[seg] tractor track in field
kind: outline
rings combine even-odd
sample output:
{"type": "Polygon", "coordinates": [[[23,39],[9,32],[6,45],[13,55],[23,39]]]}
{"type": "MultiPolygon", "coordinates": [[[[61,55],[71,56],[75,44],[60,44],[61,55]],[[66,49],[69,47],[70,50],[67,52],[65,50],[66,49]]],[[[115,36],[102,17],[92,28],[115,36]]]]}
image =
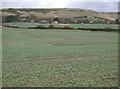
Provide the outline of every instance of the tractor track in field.
{"type": "Polygon", "coordinates": [[[110,52],[106,53],[108,52],[96,52],[92,53],[94,52],[88,52],[90,53],[86,53],[74,54],[63,55],[61,56],[57,55],[56,57],[51,57],[56,55],[43,56],[41,57],[34,57],[30,58],[26,57],[22,59],[26,59],[24,60],[22,60],[18,61],[20,60],[16,61],[2,61],[2,63],[13,63],[22,62],[35,61],[45,61],[49,60],[52,61],[56,61],[61,60],[67,58],[67,59],[70,58],[75,58],[73,59],[78,58],[83,58],[81,57],[87,58],[85,57],[89,58],[93,57],[98,58],[98,54],[99,56],[99,58],[118,58],[118,56],[117,51],[114,55],[114,51],[112,54],[112,52],[108,53],[110,52]],[[107,55],[102,55],[105,54],[107,55]]]}
{"type": "Polygon", "coordinates": [[[62,46],[63,44],[63,46],[76,45],[108,45],[115,44],[119,44],[115,42],[111,43],[72,43],[74,44],[68,43],[52,43],[52,45],[56,45],[57,47],[57,45],[62,46]]]}

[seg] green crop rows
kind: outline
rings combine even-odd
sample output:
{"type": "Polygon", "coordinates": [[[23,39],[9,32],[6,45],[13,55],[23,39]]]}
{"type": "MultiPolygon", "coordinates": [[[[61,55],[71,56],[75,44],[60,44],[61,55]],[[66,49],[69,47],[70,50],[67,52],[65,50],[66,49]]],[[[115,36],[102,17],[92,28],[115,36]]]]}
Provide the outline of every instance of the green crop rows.
{"type": "Polygon", "coordinates": [[[38,86],[43,87],[47,87],[52,86],[56,87],[60,86],[65,87],[65,86],[69,87],[73,86],[74,87],[80,86],[78,87],[111,87],[118,86],[118,52],[118,33],[116,32],[93,32],[89,31],[71,30],[50,30],[29,29],[9,28],[3,27],[2,30],[3,47],[2,72],[2,82],[3,86],[8,86],[6,87],[15,86],[20,86],[25,87],[27,86],[34,87],[38,86]]]}

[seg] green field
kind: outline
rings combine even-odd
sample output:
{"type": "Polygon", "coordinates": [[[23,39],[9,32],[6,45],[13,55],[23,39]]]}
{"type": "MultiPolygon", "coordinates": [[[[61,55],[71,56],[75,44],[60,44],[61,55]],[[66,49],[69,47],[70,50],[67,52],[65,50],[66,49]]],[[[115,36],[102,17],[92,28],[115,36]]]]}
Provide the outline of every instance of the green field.
{"type": "Polygon", "coordinates": [[[2,30],[3,49],[2,70],[2,81],[3,87],[5,86],[10,87],[8,86],[34,87],[38,86],[43,87],[50,87],[48,86],[57,87],[61,86],[63,87],[68,86],[66,87],[71,87],[71,86],[75,87],[79,86],[80,87],[111,87],[118,86],[118,33],[116,32],[93,32],[89,31],[71,30],[47,30],[29,29],[9,28],[3,27],[2,30]]]}

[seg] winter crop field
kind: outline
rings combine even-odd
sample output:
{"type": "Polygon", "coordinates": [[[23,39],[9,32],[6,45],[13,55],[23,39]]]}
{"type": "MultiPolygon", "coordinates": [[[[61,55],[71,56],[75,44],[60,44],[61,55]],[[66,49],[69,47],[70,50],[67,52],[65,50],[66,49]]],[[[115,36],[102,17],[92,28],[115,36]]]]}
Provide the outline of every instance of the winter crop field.
{"type": "MultiPolygon", "coordinates": [[[[6,87],[12,87],[16,86],[25,87],[50,87],[48,86],[56,87],[60,86],[63,87],[67,86],[68,87],[74,86],[75,87],[113,87],[118,86],[118,32],[102,32],[92,31],[70,30],[51,30],[47,29],[43,30],[35,29],[29,29],[11,28],[3,27],[2,30],[2,46],[3,44],[2,50],[3,54],[2,63],[2,85],[6,87]]],[[[31,24],[27,25],[23,24],[21,25],[27,26],[31,24]]],[[[115,27],[117,28],[117,24],[115,27]]]]}

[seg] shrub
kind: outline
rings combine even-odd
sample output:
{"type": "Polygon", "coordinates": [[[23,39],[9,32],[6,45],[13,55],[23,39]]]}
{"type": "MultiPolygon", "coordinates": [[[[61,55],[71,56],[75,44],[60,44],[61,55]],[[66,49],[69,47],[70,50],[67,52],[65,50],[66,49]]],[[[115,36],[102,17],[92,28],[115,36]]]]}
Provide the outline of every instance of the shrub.
{"type": "Polygon", "coordinates": [[[18,26],[9,26],[12,28],[21,28],[18,26]]]}
{"type": "Polygon", "coordinates": [[[56,29],[75,29],[68,26],[63,26],[65,27],[56,27],[56,29]]]}
{"type": "Polygon", "coordinates": [[[46,27],[42,25],[39,25],[34,28],[38,29],[45,29],[46,27]]]}
{"type": "Polygon", "coordinates": [[[46,27],[42,25],[39,25],[35,27],[28,27],[28,29],[46,29],[46,27]]]}
{"type": "Polygon", "coordinates": [[[110,31],[112,29],[110,27],[106,27],[105,29],[104,27],[104,31],[110,31]]]}
{"type": "Polygon", "coordinates": [[[51,29],[55,28],[54,25],[49,25],[49,27],[47,28],[51,29]]]}
{"type": "Polygon", "coordinates": [[[63,29],[75,29],[73,28],[68,26],[64,26],[63,29]]]}
{"type": "Polygon", "coordinates": [[[18,26],[13,26],[7,25],[3,25],[1,26],[12,28],[21,28],[18,26]]]}

